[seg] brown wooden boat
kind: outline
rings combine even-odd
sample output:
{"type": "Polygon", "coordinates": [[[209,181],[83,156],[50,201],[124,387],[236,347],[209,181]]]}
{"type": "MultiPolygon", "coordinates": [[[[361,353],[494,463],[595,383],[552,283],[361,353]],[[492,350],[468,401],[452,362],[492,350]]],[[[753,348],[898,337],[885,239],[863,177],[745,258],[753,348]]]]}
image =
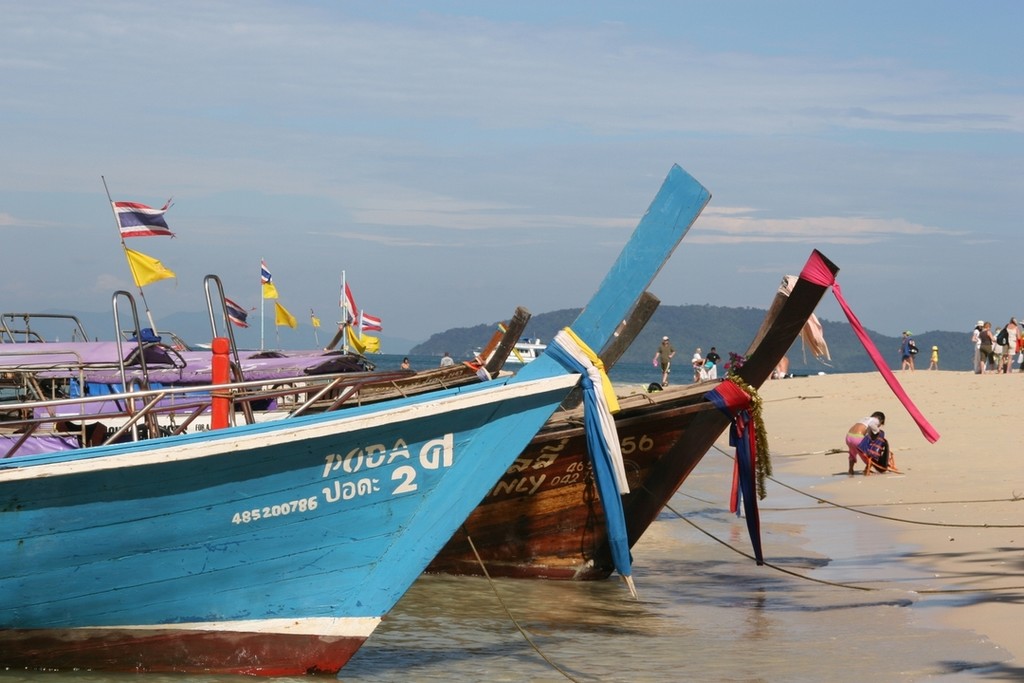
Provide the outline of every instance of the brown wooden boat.
{"type": "MultiPolygon", "coordinates": [[[[490,576],[566,579],[605,579],[614,569],[607,537],[604,513],[593,477],[586,443],[582,408],[558,412],[544,427],[429,566],[427,572],[473,575],[482,574],[481,560],[490,576]]],[[[631,491],[622,498],[629,545],[633,546],[722,433],[730,426],[731,417],[714,406],[707,395],[727,379],[669,388],[655,393],[637,393],[620,397],[620,411],[614,416],[631,491]]],[[[827,289],[800,278],[787,296],[780,288],[736,375],[748,387],[756,390],[769,378],[798,335],[827,289]]],[[[839,269],[816,250],[811,256],[835,274],[839,269]]]]}
{"type": "Polygon", "coordinates": [[[496,377],[502,370],[516,342],[524,331],[531,317],[530,311],[518,306],[511,319],[495,332],[487,345],[473,360],[421,371],[404,371],[388,374],[377,380],[370,379],[345,386],[333,393],[330,399],[320,401],[317,410],[330,410],[357,405],[362,405],[471,384],[496,377]]]}

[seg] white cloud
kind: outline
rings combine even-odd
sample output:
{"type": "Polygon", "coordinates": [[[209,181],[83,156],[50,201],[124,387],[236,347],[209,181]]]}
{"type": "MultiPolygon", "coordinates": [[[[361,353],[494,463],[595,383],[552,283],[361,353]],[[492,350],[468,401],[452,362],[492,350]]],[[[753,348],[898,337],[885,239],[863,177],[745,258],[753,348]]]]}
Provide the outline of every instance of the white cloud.
{"type": "Polygon", "coordinates": [[[703,213],[700,221],[687,238],[689,242],[708,244],[737,244],[762,242],[781,243],[832,244],[865,244],[891,241],[903,237],[935,236],[956,237],[968,235],[968,231],[952,230],[913,223],[901,218],[816,216],[792,218],[761,218],[750,208],[710,208],[703,213]]]}

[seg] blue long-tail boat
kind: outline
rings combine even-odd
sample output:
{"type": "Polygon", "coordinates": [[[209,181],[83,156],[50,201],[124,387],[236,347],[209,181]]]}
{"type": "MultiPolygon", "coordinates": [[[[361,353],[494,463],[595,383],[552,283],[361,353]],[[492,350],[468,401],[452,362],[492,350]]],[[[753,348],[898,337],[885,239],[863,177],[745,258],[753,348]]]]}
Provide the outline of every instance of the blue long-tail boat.
{"type": "MultiPolygon", "coordinates": [[[[579,381],[559,360],[557,343],[514,376],[368,406],[218,430],[31,455],[0,461],[0,667],[19,668],[288,675],[339,671],[579,381]]],[[[711,197],[705,188],[675,165],[615,264],[571,329],[586,348],[601,348],[644,291],[711,197]]]]}

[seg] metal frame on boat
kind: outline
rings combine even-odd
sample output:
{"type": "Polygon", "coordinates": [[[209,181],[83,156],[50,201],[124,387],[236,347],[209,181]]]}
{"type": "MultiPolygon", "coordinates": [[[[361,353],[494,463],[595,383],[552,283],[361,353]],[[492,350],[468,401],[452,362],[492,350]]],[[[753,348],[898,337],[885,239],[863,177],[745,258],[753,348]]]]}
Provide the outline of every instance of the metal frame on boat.
{"type": "MultiPolygon", "coordinates": [[[[90,432],[102,418],[110,440],[121,438],[128,423],[145,424],[150,433],[176,434],[209,429],[211,399],[214,394],[231,399],[230,423],[265,421],[308,412],[321,412],[467,385],[496,377],[531,315],[520,306],[501,332],[496,332],[477,360],[418,372],[407,370],[379,371],[365,369],[360,357],[338,351],[262,352],[239,352],[229,335],[229,365],[234,382],[210,390],[213,360],[210,352],[180,351],[161,342],[159,337],[144,341],[146,334],[134,335],[112,342],[48,342],[36,334],[38,344],[10,343],[0,346],[0,387],[10,395],[0,399],[0,416],[13,395],[23,402],[78,396],[104,399],[60,401],[35,406],[34,419],[15,426],[8,411],[6,427],[21,426],[26,437],[16,440],[0,433],[0,458],[14,456],[25,442],[52,443],[49,436],[32,436],[33,431],[62,419],[65,432],[73,420],[92,420],[90,432]]],[[[122,297],[134,306],[130,293],[120,292],[114,296],[115,311],[122,297]]],[[[217,337],[217,328],[211,313],[211,333],[217,337]]],[[[220,286],[215,276],[207,276],[207,282],[220,286]]],[[[211,312],[216,307],[208,296],[211,312]]],[[[56,438],[66,438],[57,430],[56,438]]]]}

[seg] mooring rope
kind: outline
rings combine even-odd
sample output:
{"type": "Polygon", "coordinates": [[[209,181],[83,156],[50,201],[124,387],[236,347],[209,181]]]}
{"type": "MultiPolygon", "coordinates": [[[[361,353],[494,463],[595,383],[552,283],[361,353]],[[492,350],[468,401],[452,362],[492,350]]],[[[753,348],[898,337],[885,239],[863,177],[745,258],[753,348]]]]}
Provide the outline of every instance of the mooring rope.
{"type": "Polygon", "coordinates": [[[467,541],[491,589],[508,618],[535,652],[552,668],[568,680],[579,683],[576,679],[550,659],[536,644],[512,613],[498,591],[496,586],[474,544],[467,530],[463,527],[467,541]]]}
{"type": "MultiPolygon", "coordinates": [[[[784,567],[765,560],[763,566],[798,579],[827,586],[865,592],[875,592],[887,590],[898,590],[923,595],[986,593],[1013,591],[1024,591],[1024,586],[1015,586],[983,588],[937,589],[915,589],[869,586],[820,579],[784,567]]],[[[769,475],[768,479],[796,493],[812,499],[818,503],[885,520],[920,525],[955,528],[1020,528],[1024,525],[942,523],[907,519],[867,512],[860,507],[844,505],[806,492],[769,475]]],[[[499,592],[468,532],[465,528],[467,541],[492,591],[506,615],[527,643],[545,663],[566,679],[575,683],[579,681],[553,661],[544,653],[514,616],[499,592]]],[[[666,502],[665,508],[696,530],[739,555],[753,561],[755,557],[711,533],[666,502]]],[[[1016,493],[1009,499],[960,500],[904,503],[887,503],[871,505],[925,505],[1008,502],[1017,502],[1024,498],[1016,493]]],[[[707,500],[682,491],[676,494],[710,505],[718,505],[715,501],[707,500]]],[[[804,454],[791,454],[785,457],[799,455],[840,453],[840,448],[804,454]]],[[[735,457],[714,444],[714,449],[731,459],[735,457]]],[[[798,398],[819,398],[815,397],[793,397],[798,398]]]]}
{"type": "MultiPolygon", "coordinates": [[[[807,492],[780,481],[774,477],[770,477],[771,481],[794,492],[814,500],[818,503],[881,519],[909,524],[947,528],[1024,528],[1024,524],[1002,524],[984,523],[978,524],[923,521],[885,515],[866,511],[856,506],[844,505],[807,492]]],[[[734,457],[716,444],[713,448],[732,460],[734,457]]],[[[1015,494],[1005,502],[1016,502],[1023,499],[1015,494]]],[[[939,503],[931,503],[927,502],[903,503],[905,505],[927,505],[939,503]]],[[[961,502],[966,503],[971,501],[942,501],[947,502],[961,502]]]]}
{"type": "MultiPolygon", "coordinates": [[[[784,574],[811,582],[835,587],[861,591],[901,590],[924,595],[974,593],[988,593],[1024,590],[1024,586],[1015,586],[984,588],[940,589],[913,589],[869,586],[831,581],[809,576],[772,563],[765,560],[763,565],[784,574]]],[[[852,507],[846,506],[815,496],[783,483],[772,477],[772,481],[819,502],[854,512],[892,521],[935,526],[965,527],[972,528],[1019,528],[1023,525],[961,525],[921,522],[874,514],[852,507]]],[[[755,561],[754,556],[719,538],[690,519],[667,503],[664,507],[698,531],[741,556],[755,561]]],[[[732,455],[715,445],[714,448],[731,460],[732,455]]],[[[682,494],[699,501],[710,504],[718,504],[687,494],[682,494]]],[[[1021,499],[1015,495],[1009,502],[1014,502],[1021,499]]]]}
{"type": "MultiPolygon", "coordinates": [[[[763,566],[767,567],[788,575],[808,581],[830,586],[868,592],[872,591],[895,590],[892,588],[876,587],[830,581],[813,577],[788,569],[765,560],[763,566]]],[[[1019,591],[1024,590],[1024,585],[1018,586],[987,588],[941,589],[901,589],[911,593],[926,594],[983,593],[1005,591],[1019,591]]],[[[755,560],[754,556],[717,537],[675,509],[670,504],[666,504],[666,508],[692,527],[725,547],[742,556],[751,560],[755,560]]]]}

